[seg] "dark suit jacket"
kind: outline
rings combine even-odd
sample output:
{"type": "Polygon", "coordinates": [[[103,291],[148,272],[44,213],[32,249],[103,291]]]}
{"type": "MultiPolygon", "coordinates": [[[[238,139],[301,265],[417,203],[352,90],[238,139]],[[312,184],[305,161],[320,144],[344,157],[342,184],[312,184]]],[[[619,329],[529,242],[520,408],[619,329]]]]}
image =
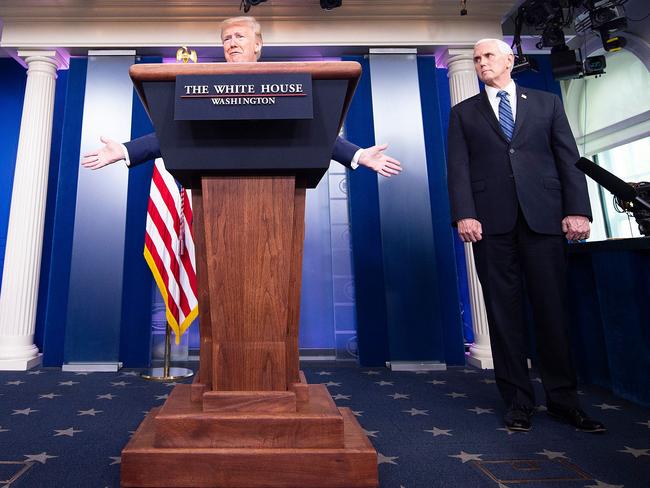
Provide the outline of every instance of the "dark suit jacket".
{"type": "Polygon", "coordinates": [[[562,234],[561,221],[567,215],[583,215],[592,219],[585,176],[573,166],[580,156],[559,97],[552,93],[517,87],[517,105],[515,126],[512,141],[508,142],[490,105],[485,91],[454,106],[451,111],[448,135],[448,185],[450,197],[452,222],[467,218],[474,218],[481,222],[484,234],[499,234],[508,232],[514,228],[520,206],[528,225],[534,232],[545,234],[562,234]]]}
{"type": "MultiPolygon", "coordinates": [[[[124,143],[128,151],[131,165],[136,165],[149,160],[161,157],[160,149],[160,145],[155,133],[151,133],[124,143]]],[[[340,137],[337,137],[333,150],[332,159],[350,168],[353,157],[359,147],[340,137]]]]}

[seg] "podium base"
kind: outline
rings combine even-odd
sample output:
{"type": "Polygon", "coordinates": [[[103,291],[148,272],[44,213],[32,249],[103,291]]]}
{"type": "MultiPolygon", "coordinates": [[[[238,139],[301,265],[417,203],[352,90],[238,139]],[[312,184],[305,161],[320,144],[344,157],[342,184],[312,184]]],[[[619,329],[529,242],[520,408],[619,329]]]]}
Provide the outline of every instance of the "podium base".
{"type": "MultiPolygon", "coordinates": [[[[160,433],[156,433],[157,425],[166,425],[170,419],[164,407],[151,410],[121,453],[121,488],[163,487],[250,488],[372,488],[378,487],[377,454],[349,408],[336,408],[343,421],[343,443],[338,447],[267,447],[205,447],[207,438],[201,440],[201,436],[192,426],[193,418],[204,417],[208,427],[214,429],[214,444],[220,444],[219,430],[225,428],[236,438],[239,427],[234,429],[231,424],[222,425],[230,413],[219,419],[209,412],[180,414],[175,415],[180,424],[170,427],[176,430],[186,429],[178,434],[185,437],[188,432],[196,432],[197,443],[204,447],[160,447],[160,433]]],[[[263,433],[280,432],[270,424],[258,423],[251,419],[263,433]]],[[[170,395],[170,399],[184,397],[189,399],[189,391],[184,391],[188,385],[179,385],[177,394],[170,395]]],[[[286,413],[275,414],[269,413],[251,417],[286,417],[286,413]]],[[[318,404],[309,405],[310,401],[300,409],[319,410],[318,404]]],[[[188,404],[187,409],[195,411],[197,407],[188,404]]],[[[296,425],[301,424],[310,419],[303,418],[296,425]]]]}

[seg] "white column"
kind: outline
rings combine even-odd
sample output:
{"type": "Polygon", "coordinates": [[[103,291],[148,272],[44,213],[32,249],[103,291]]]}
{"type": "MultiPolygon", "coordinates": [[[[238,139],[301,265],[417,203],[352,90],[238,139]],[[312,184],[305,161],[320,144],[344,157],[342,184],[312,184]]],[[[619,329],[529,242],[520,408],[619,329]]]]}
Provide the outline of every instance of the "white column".
{"type": "Polygon", "coordinates": [[[18,50],[18,55],[28,66],[26,86],[15,169],[0,299],[0,370],[26,370],[40,364],[42,355],[34,344],[34,337],[46,202],[56,78],[58,69],[67,63],[57,51],[18,50]]]}
{"type": "MultiPolygon", "coordinates": [[[[465,243],[464,246],[472,314],[474,341],[467,355],[467,360],[469,364],[482,369],[493,369],[493,364],[489,333],[489,328],[481,286],[476,271],[473,252],[471,243],[465,243]]],[[[447,62],[451,101],[452,106],[479,93],[479,86],[473,62],[473,49],[450,49],[447,54],[447,62]]]]}

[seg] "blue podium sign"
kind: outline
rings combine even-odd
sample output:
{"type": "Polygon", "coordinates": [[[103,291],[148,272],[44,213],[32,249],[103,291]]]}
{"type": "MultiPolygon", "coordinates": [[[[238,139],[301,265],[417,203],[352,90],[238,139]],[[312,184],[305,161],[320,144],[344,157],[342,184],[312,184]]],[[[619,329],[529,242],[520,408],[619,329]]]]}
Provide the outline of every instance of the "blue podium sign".
{"type": "Polygon", "coordinates": [[[310,73],[284,73],[280,74],[234,74],[212,75],[178,75],[176,79],[174,120],[218,120],[313,119],[312,81],[310,73]]]}

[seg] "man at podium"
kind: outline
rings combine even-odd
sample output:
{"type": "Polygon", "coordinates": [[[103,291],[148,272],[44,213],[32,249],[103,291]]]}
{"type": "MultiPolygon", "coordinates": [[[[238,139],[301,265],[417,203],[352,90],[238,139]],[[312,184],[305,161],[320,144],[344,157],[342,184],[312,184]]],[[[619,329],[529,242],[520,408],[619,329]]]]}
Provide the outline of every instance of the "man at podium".
{"type": "MultiPolygon", "coordinates": [[[[254,17],[246,16],[240,16],[224,20],[221,25],[221,35],[226,63],[236,63],[257,62],[261,55],[263,44],[261,30],[261,26],[254,17]]],[[[84,167],[94,170],[118,161],[124,160],[128,166],[136,165],[148,160],[160,157],[160,145],[155,132],[122,144],[107,137],[101,137],[102,146],[95,150],[84,155],[82,161],[84,167]]],[[[333,149],[332,159],[354,170],[359,166],[365,166],[385,177],[399,174],[401,167],[400,162],[384,153],[387,144],[377,145],[363,149],[338,136],[333,149]]]]}

